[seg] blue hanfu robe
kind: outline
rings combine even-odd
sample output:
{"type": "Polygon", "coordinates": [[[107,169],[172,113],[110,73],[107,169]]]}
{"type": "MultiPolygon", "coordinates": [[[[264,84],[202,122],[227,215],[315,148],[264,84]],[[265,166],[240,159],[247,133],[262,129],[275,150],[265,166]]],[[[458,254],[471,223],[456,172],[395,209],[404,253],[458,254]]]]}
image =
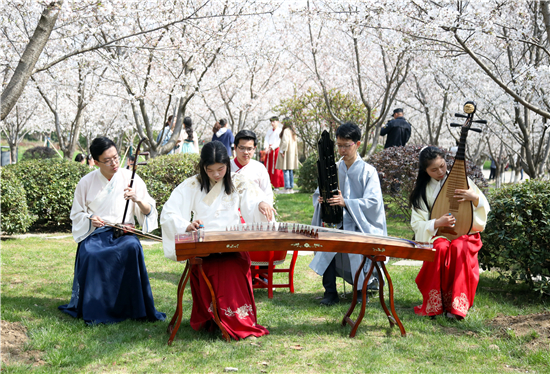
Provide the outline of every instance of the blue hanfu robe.
{"type": "MultiPolygon", "coordinates": [[[[138,238],[134,235],[126,235],[114,239],[112,228],[106,226],[99,228],[92,227],[89,217],[95,215],[108,222],[121,222],[125,207],[124,188],[130,183],[131,171],[124,169],[119,169],[109,182],[98,169],[81,178],[76,188],[71,213],[74,240],[78,243],[71,299],[69,304],[59,306],[59,310],[76,318],[82,318],[88,324],[111,323],[119,322],[129,319],[154,321],[165,319],[166,315],[156,310],[145,264],[143,250],[138,238]]],[[[139,198],[150,204],[151,210],[148,215],[144,215],[137,204],[130,201],[127,222],[134,223],[134,214],[146,232],[158,227],[155,202],[149,195],[143,180],[136,175],[134,187],[139,198]]]]}
{"type": "MultiPolygon", "coordinates": [[[[383,198],[378,174],[375,168],[362,160],[358,153],[355,161],[349,169],[342,159],[337,163],[339,184],[346,206],[343,211],[343,221],[337,226],[345,230],[376,235],[387,235],[386,221],[383,198]]],[[[321,252],[317,252],[309,267],[321,276],[336,256],[336,268],[337,274],[349,283],[353,285],[353,280],[362,260],[363,256],[358,254],[352,254],[321,252]]],[[[318,187],[313,196],[314,213],[311,225],[322,226],[320,206],[318,202],[319,190],[318,187]]],[[[359,288],[361,288],[371,262],[368,258],[359,279],[359,288]]],[[[372,276],[368,283],[370,287],[376,288],[377,284],[372,283],[378,281],[372,276]]]]}

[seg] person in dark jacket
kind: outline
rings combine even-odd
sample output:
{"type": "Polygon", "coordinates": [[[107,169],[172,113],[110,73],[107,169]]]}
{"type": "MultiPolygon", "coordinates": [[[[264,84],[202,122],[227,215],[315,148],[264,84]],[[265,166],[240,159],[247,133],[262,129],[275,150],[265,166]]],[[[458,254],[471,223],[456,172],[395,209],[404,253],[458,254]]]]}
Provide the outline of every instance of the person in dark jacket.
{"type": "Polygon", "coordinates": [[[383,136],[387,135],[386,142],[384,147],[385,149],[390,147],[399,146],[405,146],[409,139],[411,134],[411,126],[409,122],[404,118],[403,113],[403,109],[398,108],[393,111],[393,119],[383,126],[379,135],[383,136]]]}

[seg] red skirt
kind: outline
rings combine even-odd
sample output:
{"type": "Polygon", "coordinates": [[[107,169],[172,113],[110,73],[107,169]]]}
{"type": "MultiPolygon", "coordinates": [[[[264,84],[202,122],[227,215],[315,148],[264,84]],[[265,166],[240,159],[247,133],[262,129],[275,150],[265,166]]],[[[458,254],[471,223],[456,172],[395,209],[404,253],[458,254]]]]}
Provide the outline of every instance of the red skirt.
{"type": "MultiPolygon", "coordinates": [[[[212,285],[217,298],[218,315],[222,324],[232,338],[238,340],[252,335],[258,337],[269,333],[267,329],[257,323],[257,316],[252,285],[250,266],[250,258],[248,252],[238,252],[212,255],[203,258],[203,269],[212,285]]],[[[212,310],[212,301],[210,291],[199,270],[198,266],[193,266],[191,270],[191,286],[193,302],[190,324],[194,330],[206,329],[213,332],[217,327],[212,310]]]]}
{"type": "Polygon", "coordinates": [[[423,297],[423,304],[414,308],[415,314],[432,316],[449,312],[458,316],[465,317],[469,309],[473,304],[479,279],[478,253],[482,246],[479,233],[471,235],[464,235],[450,242],[444,238],[437,239],[433,244],[436,251],[436,256],[434,262],[424,262],[416,280],[417,285],[423,297]]]}
{"type": "Polygon", "coordinates": [[[284,178],[283,171],[275,168],[279,152],[279,148],[275,148],[277,149],[271,151],[267,154],[266,161],[265,165],[269,174],[271,183],[274,188],[284,187],[284,178]]]}

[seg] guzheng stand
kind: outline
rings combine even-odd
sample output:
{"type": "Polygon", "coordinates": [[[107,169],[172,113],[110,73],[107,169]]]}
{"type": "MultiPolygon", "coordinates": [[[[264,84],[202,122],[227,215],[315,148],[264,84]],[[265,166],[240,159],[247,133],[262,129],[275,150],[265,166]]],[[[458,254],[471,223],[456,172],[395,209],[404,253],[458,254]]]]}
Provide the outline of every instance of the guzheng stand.
{"type": "Polygon", "coordinates": [[[181,235],[176,238],[176,254],[178,262],[188,260],[178,284],[178,290],[176,310],[166,331],[171,335],[167,343],[171,345],[182,321],[183,313],[182,300],[185,287],[189,280],[192,266],[196,266],[209,288],[211,295],[215,323],[219,326],[224,338],[229,342],[231,338],[220,321],[217,308],[217,299],[211,284],[202,267],[202,257],[207,256],[211,253],[243,251],[265,250],[265,246],[258,246],[254,244],[255,240],[264,240],[265,244],[276,250],[312,250],[329,252],[358,253],[364,256],[360,266],[355,275],[353,289],[353,298],[349,309],[342,320],[342,326],[348,324],[352,327],[349,337],[354,338],[365,313],[367,298],[367,288],[368,280],[376,267],[379,274],[385,274],[386,281],[381,281],[379,289],[379,297],[381,305],[388,318],[391,327],[398,325],[402,336],[406,337],[406,332],[395,310],[393,284],[384,262],[389,257],[405,258],[426,261],[434,261],[435,251],[432,247],[406,240],[394,238],[369,236],[362,236],[349,232],[347,237],[341,235],[342,231],[335,232],[330,230],[314,232],[311,227],[295,229],[290,233],[287,228],[269,231],[238,230],[225,232],[209,232],[207,237],[197,242],[197,234],[191,234],[181,235]],[[350,318],[357,305],[359,277],[367,258],[372,261],[362,286],[362,300],[361,309],[355,322],[350,318]],[[386,306],[383,289],[387,280],[389,292],[390,309],[386,306]],[[245,240],[250,233],[254,240],[245,240]],[[337,244],[329,244],[330,240],[337,244]]]}

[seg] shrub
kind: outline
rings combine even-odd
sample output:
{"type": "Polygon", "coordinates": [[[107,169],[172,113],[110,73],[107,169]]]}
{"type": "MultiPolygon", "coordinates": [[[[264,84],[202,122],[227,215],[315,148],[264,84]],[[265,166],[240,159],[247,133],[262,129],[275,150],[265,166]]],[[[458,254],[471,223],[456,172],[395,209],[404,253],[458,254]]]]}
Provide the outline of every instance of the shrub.
{"type": "Polygon", "coordinates": [[[527,282],[533,290],[542,293],[550,294],[550,212],[548,208],[550,204],[550,186],[547,181],[530,180],[523,183],[506,186],[494,191],[489,197],[491,210],[489,214],[487,226],[482,235],[483,246],[479,253],[479,259],[484,269],[495,268],[500,274],[500,279],[505,279],[513,283],[519,280],[527,282]]]}
{"type": "Polygon", "coordinates": [[[38,160],[54,158],[59,157],[56,151],[52,148],[37,146],[38,147],[29,148],[23,153],[21,161],[34,160],[38,160]]]}
{"type": "Polygon", "coordinates": [[[26,232],[36,218],[29,213],[25,191],[23,185],[12,170],[8,168],[1,168],[1,188],[0,196],[1,228],[6,234],[21,233],[26,232]]]}
{"type": "Polygon", "coordinates": [[[21,181],[26,192],[27,202],[30,212],[38,217],[36,224],[56,227],[66,229],[71,226],[70,214],[75,190],[77,184],[82,177],[92,170],[86,166],[76,162],[65,159],[56,158],[52,159],[31,160],[8,166],[16,175],[21,181]]]}
{"type": "Polygon", "coordinates": [[[198,154],[181,154],[176,154],[160,156],[149,160],[147,165],[138,168],[137,173],[144,181],[148,189],[149,194],[156,200],[156,205],[160,216],[161,211],[164,204],[168,199],[175,188],[186,179],[194,175],[198,174],[198,163],[200,158],[198,154]]]}
{"type": "MultiPolygon", "coordinates": [[[[394,209],[400,212],[398,218],[402,218],[404,222],[410,222],[411,209],[409,205],[409,197],[414,187],[418,173],[418,159],[420,151],[423,147],[419,145],[412,145],[403,147],[390,147],[372,155],[369,161],[378,171],[385,202],[393,205],[394,209]]],[[[481,170],[472,162],[466,160],[466,171],[468,176],[480,189],[485,190],[488,186],[481,170]]],[[[454,158],[447,150],[446,157],[447,166],[450,168],[454,162],[454,158]]]]}
{"type": "Polygon", "coordinates": [[[317,164],[318,156],[315,154],[308,157],[302,164],[298,172],[299,178],[297,178],[297,184],[300,188],[300,191],[306,193],[310,193],[314,192],[318,185],[318,175],[317,164]]]}

